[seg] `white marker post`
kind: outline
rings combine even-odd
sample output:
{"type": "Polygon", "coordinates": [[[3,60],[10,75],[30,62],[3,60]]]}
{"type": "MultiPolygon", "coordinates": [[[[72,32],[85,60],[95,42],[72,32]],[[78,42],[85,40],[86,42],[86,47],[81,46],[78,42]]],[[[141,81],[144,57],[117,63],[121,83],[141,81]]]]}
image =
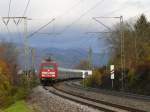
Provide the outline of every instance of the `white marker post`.
{"type": "Polygon", "coordinates": [[[113,83],[114,77],[115,79],[114,74],[114,65],[110,65],[110,70],[111,76],[110,77],[112,81],[112,90],[114,85],[113,83]]]}
{"type": "Polygon", "coordinates": [[[85,85],[85,78],[90,75],[92,75],[92,71],[86,71],[88,70],[84,71],[86,70],[82,71],[83,84],[83,87],[87,87],[85,85]]]}
{"type": "Polygon", "coordinates": [[[85,75],[86,75],[84,71],[82,75],[83,81],[83,87],[85,87],[85,75]]]}
{"type": "Polygon", "coordinates": [[[84,75],[83,73],[82,78],[85,79],[85,74],[84,75]]]}

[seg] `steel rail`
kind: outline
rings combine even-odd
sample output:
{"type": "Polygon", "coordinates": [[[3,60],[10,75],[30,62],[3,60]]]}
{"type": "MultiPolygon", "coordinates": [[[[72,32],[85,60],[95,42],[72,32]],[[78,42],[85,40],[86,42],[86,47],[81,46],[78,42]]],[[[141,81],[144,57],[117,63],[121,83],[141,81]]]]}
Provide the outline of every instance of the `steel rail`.
{"type": "Polygon", "coordinates": [[[63,92],[67,94],[71,94],[70,95],[78,97],[91,101],[102,104],[113,107],[125,110],[131,112],[146,112],[146,111],[133,108],[129,107],[116,104],[110,103],[108,102],[95,99],[84,96],[78,93],[77,95],[77,93],[69,92],[59,88],[55,85],[53,87],[57,90],[63,92]]]}
{"type": "Polygon", "coordinates": [[[50,88],[45,87],[43,88],[50,91],[48,92],[50,92],[56,95],[69,100],[85,105],[92,107],[96,109],[108,112],[116,112],[116,111],[102,107],[95,105],[94,104],[94,103],[99,104],[105,105],[110,107],[120,109],[125,111],[134,112],[146,112],[146,111],[133,108],[129,107],[116,104],[113,104],[108,102],[95,99],[88,97],[78,93],[72,92],[66,91],[68,90],[60,89],[57,84],[63,83],[60,81],[59,82],[55,84],[52,86],[55,90],[55,91],[50,90],[48,89],[50,88]],[[93,104],[90,104],[86,102],[80,100],[80,101],[76,99],[74,99],[70,97],[69,96],[69,95],[79,98],[84,99],[82,100],[87,100],[93,102],[93,104]],[[58,91],[62,93],[68,94],[68,96],[66,96],[57,92],[56,91],[58,91]]]}
{"type": "MultiPolygon", "coordinates": [[[[116,112],[114,111],[113,111],[109,109],[104,108],[99,106],[93,105],[86,102],[81,101],[76,99],[74,99],[70,97],[68,97],[66,96],[53,91],[49,91],[52,93],[63,98],[73,101],[77,103],[81,103],[80,104],[88,106],[93,108],[96,109],[107,112],[116,112]]],[[[75,96],[75,95],[74,94],[74,96],[75,96]]]]}
{"type": "MultiPolygon", "coordinates": [[[[116,91],[114,90],[100,89],[90,87],[86,87],[86,90],[94,92],[101,92],[101,93],[110,95],[122,97],[136,99],[137,100],[146,101],[150,102],[150,96],[135,94],[126,92],[116,91]]],[[[70,83],[66,83],[66,85],[71,87],[74,88],[81,89],[85,89],[85,88],[74,83],[68,84],[70,83]]]]}

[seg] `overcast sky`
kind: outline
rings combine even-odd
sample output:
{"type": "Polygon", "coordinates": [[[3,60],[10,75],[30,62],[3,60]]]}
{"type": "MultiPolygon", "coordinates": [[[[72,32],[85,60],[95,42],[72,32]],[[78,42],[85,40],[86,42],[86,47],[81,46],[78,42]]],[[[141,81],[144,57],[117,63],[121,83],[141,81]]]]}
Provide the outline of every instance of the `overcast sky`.
{"type": "MultiPolygon", "coordinates": [[[[66,10],[70,9],[69,13],[67,13],[63,16],[67,16],[68,15],[69,17],[76,18],[90,8],[96,4],[98,4],[97,7],[90,12],[88,12],[92,14],[90,15],[98,16],[102,16],[100,15],[106,14],[115,10],[120,9],[120,10],[115,13],[111,14],[112,15],[116,14],[121,15],[119,14],[126,16],[132,16],[142,12],[143,11],[148,10],[150,3],[150,1],[148,0],[30,0],[29,8],[28,9],[26,14],[29,18],[30,17],[47,18],[59,16],[63,14],[66,10]],[[70,8],[73,7],[73,9],[70,8]]],[[[11,8],[10,15],[13,16],[21,16],[25,8],[28,1],[29,0],[11,0],[11,8]]],[[[1,6],[0,15],[3,16],[7,16],[9,3],[9,0],[0,0],[0,8],[1,6]]]]}
{"type": "MultiPolygon", "coordinates": [[[[47,27],[42,30],[41,32],[53,32],[51,31],[59,32],[64,31],[62,35],[67,38],[66,34],[67,35],[72,36],[68,33],[70,32],[74,32],[79,34],[81,36],[86,34],[82,34],[90,31],[100,31],[104,29],[101,25],[95,22],[92,18],[93,17],[106,16],[118,16],[122,15],[125,21],[142,13],[144,13],[149,19],[150,13],[150,7],[149,9],[150,4],[150,0],[30,0],[30,2],[25,15],[26,16],[33,19],[28,21],[28,32],[30,33],[37,29],[41,26],[45,24],[50,20],[54,18],[55,18],[55,21],[47,27]]],[[[28,2],[28,0],[11,0],[10,11],[9,16],[22,16],[26,6],[28,2]]],[[[6,16],[8,16],[9,4],[10,0],[0,0],[0,15],[1,17],[6,16]]],[[[17,28],[14,24],[12,20],[11,20],[8,25],[10,32],[17,32],[23,30],[23,23],[19,24],[17,28]]],[[[106,20],[100,20],[109,26],[118,22],[118,20],[114,20],[112,19],[106,20]]],[[[2,21],[0,21],[1,29],[0,33],[1,32],[7,32],[7,30],[5,26],[2,21]]]]}
{"type": "MultiPolygon", "coordinates": [[[[149,10],[150,0],[30,0],[29,6],[26,12],[26,16],[30,18],[41,19],[43,18],[46,19],[56,18],[55,23],[60,25],[61,24],[65,25],[73,22],[77,20],[78,20],[75,24],[81,24],[85,25],[90,24],[88,23],[92,21],[92,17],[105,16],[118,16],[123,15],[125,20],[129,18],[137,15],[143,12],[147,15],[150,15],[149,10]],[[81,19],[80,16],[83,15],[81,19]]],[[[10,13],[10,16],[22,16],[25,8],[28,2],[28,0],[11,0],[10,13]]],[[[0,8],[1,8],[0,12],[0,16],[8,16],[8,12],[9,2],[10,0],[0,0],[0,8]]],[[[49,20],[34,20],[34,21],[29,23],[33,23],[36,21],[39,21],[34,25],[38,25],[38,23],[42,23],[41,24],[49,20]]]]}

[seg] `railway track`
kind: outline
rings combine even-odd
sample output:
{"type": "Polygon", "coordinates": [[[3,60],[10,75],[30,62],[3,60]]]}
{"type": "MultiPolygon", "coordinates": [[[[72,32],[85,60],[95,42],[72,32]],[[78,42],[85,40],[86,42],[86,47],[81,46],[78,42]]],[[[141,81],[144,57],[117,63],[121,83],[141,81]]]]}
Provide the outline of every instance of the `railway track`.
{"type": "MultiPolygon", "coordinates": [[[[129,93],[123,92],[119,92],[111,90],[112,91],[101,89],[99,89],[87,87],[86,86],[86,90],[90,91],[99,92],[110,95],[116,95],[114,96],[124,97],[132,99],[138,99],[144,101],[148,101],[149,103],[150,99],[150,96],[140,95],[129,93]]],[[[72,82],[66,82],[65,85],[69,86],[69,87],[81,89],[85,89],[84,87],[76,84],[72,82]]]]}
{"type": "MultiPolygon", "coordinates": [[[[85,105],[101,111],[108,112],[147,112],[145,111],[136,109],[129,107],[119,105],[110,103],[103,101],[95,99],[89,98],[90,97],[85,97],[85,96],[81,94],[77,94],[72,92],[69,92],[66,90],[58,87],[58,84],[54,84],[56,85],[50,86],[52,87],[44,86],[44,90],[45,89],[54,94],[63,98],[79,103],[83,105],[85,105]]],[[[59,84],[61,83],[63,82],[59,82],[59,84]]]]}

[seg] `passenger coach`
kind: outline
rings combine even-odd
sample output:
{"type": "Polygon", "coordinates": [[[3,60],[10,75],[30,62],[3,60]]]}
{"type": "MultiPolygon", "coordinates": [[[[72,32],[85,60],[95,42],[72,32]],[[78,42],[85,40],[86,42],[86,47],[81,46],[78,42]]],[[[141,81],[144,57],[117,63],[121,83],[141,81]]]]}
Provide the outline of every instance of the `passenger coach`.
{"type": "Polygon", "coordinates": [[[83,76],[85,76],[92,75],[92,71],[90,70],[84,70],[70,69],[62,68],[58,67],[58,65],[55,61],[47,60],[49,61],[45,60],[47,61],[43,61],[40,66],[39,76],[41,83],[45,85],[45,84],[49,83],[53,84],[52,83],[58,80],[63,80],[72,79],[76,79],[83,78],[83,76]]]}

